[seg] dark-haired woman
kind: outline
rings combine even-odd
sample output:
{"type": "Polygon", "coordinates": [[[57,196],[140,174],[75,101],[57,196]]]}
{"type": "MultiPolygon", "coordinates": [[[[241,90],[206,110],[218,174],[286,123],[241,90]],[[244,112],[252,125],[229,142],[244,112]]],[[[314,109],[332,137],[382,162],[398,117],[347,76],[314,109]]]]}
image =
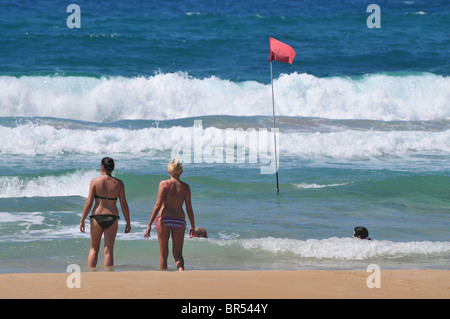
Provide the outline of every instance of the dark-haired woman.
{"type": "Polygon", "coordinates": [[[360,227],[355,227],[354,230],[353,236],[354,238],[363,239],[371,240],[371,238],[367,236],[369,236],[368,230],[364,227],[362,226],[358,226],[360,227]]]}
{"type": "Polygon", "coordinates": [[[88,259],[88,267],[95,268],[97,264],[98,256],[102,236],[104,233],[104,266],[109,267],[114,265],[113,250],[118,227],[119,212],[116,205],[119,198],[122,211],[126,222],[125,233],[129,233],[131,229],[130,222],[129,210],[125,195],[125,190],[123,182],[111,175],[114,168],[114,162],[112,158],[106,157],[102,159],[100,168],[102,176],[93,179],[90,184],[89,193],[82,215],[80,223],[80,231],[85,233],[85,220],[94,205],[90,219],[90,224],[91,244],[88,259]]]}

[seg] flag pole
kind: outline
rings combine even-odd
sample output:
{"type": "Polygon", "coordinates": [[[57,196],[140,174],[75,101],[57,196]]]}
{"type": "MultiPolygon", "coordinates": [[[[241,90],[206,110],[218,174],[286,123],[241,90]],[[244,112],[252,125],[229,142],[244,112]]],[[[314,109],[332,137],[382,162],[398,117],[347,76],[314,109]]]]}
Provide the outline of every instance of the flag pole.
{"type": "Polygon", "coordinates": [[[279,193],[278,174],[278,166],[277,159],[278,161],[277,154],[278,156],[276,145],[276,134],[275,117],[274,94],[273,79],[273,75],[272,60],[292,64],[294,58],[296,54],[294,49],[288,45],[281,42],[273,38],[269,38],[270,48],[270,64],[271,78],[272,94],[273,116],[274,143],[275,149],[275,156],[276,176],[277,190],[277,194],[279,193]]]}
{"type": "Polygon", "coordinates": [[[276,181],[277,195],[279,192],[278,171],[277,155],[276,136],[275,114],[274,97],[273,77],[272,59],[270,59],[271,82],[272,94],[273,115],[273,127],[274,141],[275,159],[276,177],[276,181]]]}

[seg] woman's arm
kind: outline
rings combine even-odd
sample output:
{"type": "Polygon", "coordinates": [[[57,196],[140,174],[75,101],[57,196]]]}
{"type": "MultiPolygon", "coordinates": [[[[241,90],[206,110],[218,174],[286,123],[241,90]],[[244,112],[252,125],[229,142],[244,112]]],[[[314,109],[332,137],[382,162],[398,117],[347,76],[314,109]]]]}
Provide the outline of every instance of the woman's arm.
{"type": "Polygon", "coordinates": [[[165,187],[164,181],[161,181],[159,185],[158,192],[157,200],[156,202],[150,218],[148,226],[145,232],[144,237],[146,238],[150,237],[151,226],[155,220],[163,204],[165,193],[166,188],[165,187]]]}
{"type": "Polygon", "coordinates": [[[93,205],[95,193],[95,184],[93,179],[90,184],[89,190],[89,194],[85,204],[80,222],[80,231],[84,233],[85,231],[85,220],[91,209],[93,205]]]}
{"type": "Polygon", "coordinates": [[[190,223],[190,228],[189,233],[190,237],[193,237],[195,234],[195,222],[194,215],[192,207],[191,199],[191,195],[190,188],[188,184],[186,184],[187,186],[187,190],[185,200],[186,209],[187,213],[190,223]]]}
{"type": "Polygon", "coordinates": [[[130,216],[129,209],[126,198],[125,193],[125,187],[122,181],[119,181],[121,186],[121,189],[119,194],[119,198],[122,211],[123,214],[126,221],[125,232],[125,233],[129,233],[131,231],[130,216]]]}

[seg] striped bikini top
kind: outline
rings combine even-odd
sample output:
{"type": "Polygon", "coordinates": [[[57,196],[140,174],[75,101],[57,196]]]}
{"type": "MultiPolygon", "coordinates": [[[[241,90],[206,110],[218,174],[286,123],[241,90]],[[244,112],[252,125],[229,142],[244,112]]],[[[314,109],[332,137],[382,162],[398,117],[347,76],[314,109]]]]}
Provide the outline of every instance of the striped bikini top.
{"type": "Polygon", "coordinates": [[[167,195],[170,196],[175,196],[180,198],[184,198],[186,193],[186,187],[184,187],[184,190],[182,195],[172,194],[170,194],[169,189],[170,189],[168,180],[166,180],[167,188],[167,195]]]}

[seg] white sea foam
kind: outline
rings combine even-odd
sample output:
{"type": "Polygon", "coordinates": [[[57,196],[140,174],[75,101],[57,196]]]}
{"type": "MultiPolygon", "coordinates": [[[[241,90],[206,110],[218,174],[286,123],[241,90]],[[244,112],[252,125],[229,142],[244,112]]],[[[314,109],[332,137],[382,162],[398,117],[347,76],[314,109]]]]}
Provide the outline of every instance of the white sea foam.
{"type": "Polygon", "coordinates": [[[356,131],[350,130],[340,132],[307,134],[305,133],[294,133],[280,136],[280,154],[301,156],[308,157],[315,157],[320,156],[332,158],[368,158],[386,155],[402,156],[407,154],[438,153],[450,153],[450,130],[442,132],[410,131],[393,131],[389,132],[381,131],[356,131]]]}
{"type": "MultiPolygon", "coordinates": [[[[63,219],[59,220],[52,217],[52,212],[48,213],[34,212],[0,212],[0,242],[26,242],[40,240],[55,240],[79,238],[83,238],[88,239],[90,235],[90,228],[86,226],[86,233],[81,233],[77,223],[80,216],[79,212],[65,212],[75,218],[73,224],[67,225],[67,221],[63,219]],[[14,230],[12,234],[11,230],[12,226],[14,230]]],[[[142,232],[134,232],[126,234],[121,231],[117,234],[117,238],[121,240],[142,240],[142,235],[147,226],[148,222],[131,221],[132,229],[142,229],[142,232]]],[[[119,228],[122,230],[125,226],[125,220],[119,219],[119,228]]],[[[153,241],[157,238],[156,230],[153,230],[151,234],[153,241]]],[[[90,222],[88,218],[87,226],[90,222]]],[[[62,212],[56,212],[57,214],[62,212]]]]}
{"type": "Polygon", "coordinates": [[[306,183],[302,183],[298,184],[293,184],[297,187],[301,189],[314,189],[332,187],[337,187],[341,186],[348,185],[348,183],[343,183],[325,184],[318,184],[314,183],[310,184],[306,183]]]}
{"type": "Polygon", "coordinates": [[[289,254],[304,258],[330,259],[339,260],[365,260],[371,258],[395,258],[416,256],[420,255],[422,256],[438,254],[446,254],[450,253],[450,242],[411,241],[409,242],[396,242],[381,240],[382,241],[374,240],[370,241],[366,240],[359,240],[351,238],[341,238],[313,239],[301,240],[266,237],[268,238],[246,239],[238,239],[227,241],[216,241],[220,245],[236,245],[248,250],[258,250],[275,254],[289,254]]]}
{"type": "MultiPolygon", "coordinates": [[[[168,73],[144,77],[129,78],[117,77],[108,78],[47,76],[24,76],[19,78],[7,76],[0,76],[0,116],[47,116],[97,122],[114,121],[124,119],[149,119],[160,120],[211,115],[233,115],[237,116],[272,115],[271,94],[270,84],[264,84],[254,81],[234,82],[213,77],[202,79],[194,78],[184,73],[168,73]]],[[[375,74],[355,79],[343,77],[319,78],[306,74],[293,73],[288,75],[284,74],[274,80],[276,109],[277,115],[327,118],[334,119],[413,120],[437,120],[450,119],[450,78],[431,74],[395,76],[380,74],[375,74]]]]}
{"type": "Polygon", "coordinates": [[[81,154],[128,153],[139,153],[151,150],[169,150],[186,135],[190,134],[192,129],[186,128],[176,127],[169,129],[148,128],[137,130],[129,130],[118,128],[95,130],[84,130],[58,129],[48,125],[37,126],[39,125],[26,124],[12,128],[0,126],[0,136],[2,136],[2,143],[0,146],[0,153],[11,154],[21,154],[26,155],[76,153],[81,154]]]}
{"type": "MultiPolygon", "coordinates": [[[[182,141],[190,140],[190,145],[193,152],[197,142],[205,149],[234,147],[239,148],[249,147],[244,138],[239,138],[233,143],[229,144],[225,139],[227,135],[226,130],[212,127],[202,129],[200,139],[196,139],[193,127],[149,128],[130,130],[119,128],[108,128],[95,130],[61,129],[48,125],[23,124],[16,127],[8,127],[0,126],[0,135],[2,139],[0,146],[0,154],[36,155],[81,154],[116,154],[120,153],[137,154],[155,151],[171,151],[182,141]]],[[[399,156],[411,154],[450,154],[450,130],[444,131],[369,131],[346,130],[347,131],[320,133],[300,133],[280,132],[279,137],[279,153],[281,157],[286,156],[342,158],[369,158],[387,155],[399,156]]],[[[246,137],[251,136],[244,130],[235,130],[234,135],[246,137]]],[[[265,139],[269,139],[271,135],[267,134],[265,139]]],[[[266,142],[271,143],[271,139],[266,142]]]]}
{"type": "Polygon", "coordinates": [[[25,226],[28,229],[31,225],[36,224],[40,225],[44,223],[44,218],[40,212],[28,212],[16,213],[4,212],[0,212],[0,220],[2,224],[3,225],[9,223],[17,223],[21,226],[25,226]]]}
{"type": "Polygon", "coordinates": [[[79,171],[58,176],[52,175],[47,176],[31,177],[7,176],[0,176],[0,198],[29,197],[36,197],[77,196],[87,197],[89,185],[91,180],[99,175],[98,171],[91,170],[93,171],[79,171]]]}

